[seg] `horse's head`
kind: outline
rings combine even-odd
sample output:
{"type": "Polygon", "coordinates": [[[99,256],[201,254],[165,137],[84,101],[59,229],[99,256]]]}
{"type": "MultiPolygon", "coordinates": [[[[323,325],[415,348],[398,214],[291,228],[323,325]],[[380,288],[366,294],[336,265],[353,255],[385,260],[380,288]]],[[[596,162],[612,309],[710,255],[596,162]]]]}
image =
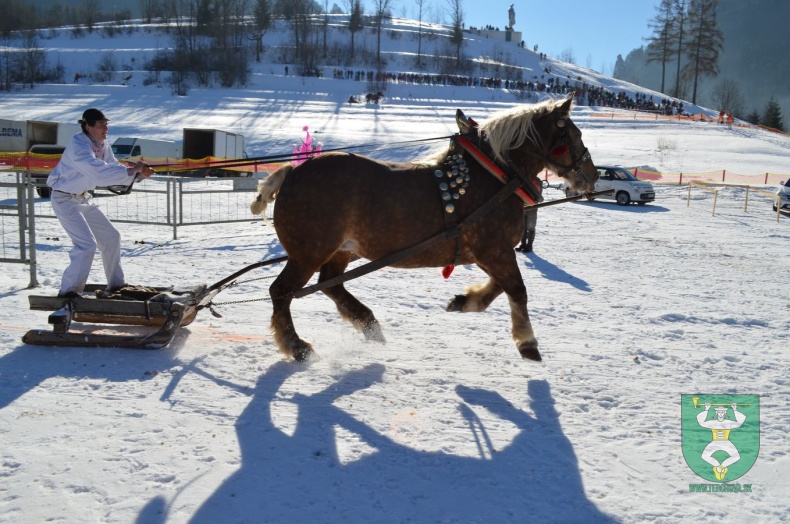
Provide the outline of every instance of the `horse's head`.
{"type": "Polygon", "coordinates": [[[491,147],[497,160],[512,163],[534,178],[545,168],[566,179],[571,188],[579,192],[592,192],[598,175],[588,150],[581,139],[582,133],[570,118],[573,92],[564,99],[558,100],[549,100],[533,106],[520,107],[488,122],[482,126],[483,132],[491,147]]]}
{"type": "Polygon", "coordinates": [[[598,175],[590,154],[582,140],[582,133],[570,118],[571,106],[574,93],[570,93],[566,99],[543,118],[538,119],[535,126],[542,126],[546,131],[541,136],[548,137],[544,143],[548,145],[547,150],[545,167],[566,179],[571,188],[580,192],[592,192],[598,175]]]}

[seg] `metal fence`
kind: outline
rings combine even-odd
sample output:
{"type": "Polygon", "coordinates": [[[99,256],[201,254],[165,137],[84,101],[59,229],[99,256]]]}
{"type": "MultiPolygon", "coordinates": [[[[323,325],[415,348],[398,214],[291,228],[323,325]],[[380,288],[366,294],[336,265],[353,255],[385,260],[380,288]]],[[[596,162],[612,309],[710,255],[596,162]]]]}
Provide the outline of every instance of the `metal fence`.
{"type": "MultiPolygon", "coordinates": [[[[250,213],[249,205],[256,191],[258,179],[253,177],[197,178],[163,176],[150,178],[136,184],[128,195],[115,195],[103,188],[98,188],[94,193],[94,198],[101,199],[102,209],[111,221],[119,223],[131,223],[167,227],[171,229],[174,240],[178,238],[178,228],[194,225],[218,224],[249,221],[254,218],[250,213]]],[[[36,188],[43,184],[44,179],[31,179],[22,172],[0,172],[0,263],[21,263],[30,265],[30,288],[38,286],[36,274],[36,220],[56,219],[48,198],[36,197],[36,188]]]]}
{"type": "Polygon", "coordinates": [[[0,263],[17,263],[28,264],[30,268],[30,278],[29,287],[34,287],[38,285],[36,273],[35,228],[35,215],[33,206],[34,198],[34,185],[16,172],[0,179],[0,243],[0,263]]]}
{"type": "MultiPolygon", "coordinates": [[[[217,224],[249,221],[254,218],[250,213],[249,206],[257,187],[258,179],[253,177],[199,178],[163,176],[150,178],[135,184],[134,188],[128,195],[115,195],[100,187],[94,193],[94,198],[101,199],[102,209],[110,220],[117,223],[144,224],[171,228],[174,241],[178,236],[178,228],[193,225],[217,224]]],[[[48,199],[39,198],[35,202],[35,217],[41,219],[56,218],[48,199]]]]}

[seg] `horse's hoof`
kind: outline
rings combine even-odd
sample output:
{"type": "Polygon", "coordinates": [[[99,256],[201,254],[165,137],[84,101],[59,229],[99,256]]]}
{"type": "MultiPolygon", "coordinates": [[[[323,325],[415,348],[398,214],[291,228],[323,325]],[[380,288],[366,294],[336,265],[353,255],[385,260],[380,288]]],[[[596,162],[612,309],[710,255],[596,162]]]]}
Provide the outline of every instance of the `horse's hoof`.
{"type": "Polygon", "coordinates": [[[445,311],[452,312],[462,312],[465,305],[468,299],[468,295],[456,295],[448,304],[445,311]]]}
{"type": "Polygon", "coordinates": [[[311,358],[315,353],[310,344],[306,342],[300,340],[291,350],[292,357],[298,362],[304,362],[311,358]]]}
{"type": "Polygon", "coordinates": [[[362,331],[365,337],[366,341],[372,342],[376,342],[384,344],[386,341],[378,321],[374,320],[365,325],[362,331]]]}
{"type": "Polygon", "coordinates": [[[538,349],[538,345],[536,340],[532,340],[524,342],[518,346],[518,349],[522,357],[522,358],[538,362],[542,361],[542,358],[538,349]]]}

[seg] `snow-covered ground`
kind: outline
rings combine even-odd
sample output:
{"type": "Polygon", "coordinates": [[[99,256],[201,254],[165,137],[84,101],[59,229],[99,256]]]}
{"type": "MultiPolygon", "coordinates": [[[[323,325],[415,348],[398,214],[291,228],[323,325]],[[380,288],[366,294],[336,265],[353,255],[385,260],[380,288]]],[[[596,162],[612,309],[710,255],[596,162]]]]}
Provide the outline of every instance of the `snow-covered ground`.
{"type": "MultiPolygon", "coordinates": [[[[486,278],[477,267],[460,267],[445,281],[438,269],[377,271],[346,286],[378,315],[388,344],[369,344],[338,316],[331,301],[319,293],[293,302],[298,333],[312,342],[321,359],[309,365],[283,361],[269,334],[270,305],[265,301],[220,305],[221,319],[204,312],[165,349],[154,351],[23,346],[19,338],[29,329],[46,327],[46,313],[28,310],[28,295],[55,293],[71,245],[56,220],[37,220],[38,289],[27,289],[27,267],[4,264],[0,284],[0,522],[200,522],[780,522],[788,520],[790,408],[786,277],[790,274],[788,216],[777,221],[768,198],[751,193],[747,212],[743,188],[722,188],[714,217],[712,194],[682,186],[658,185],[656,202],[642,207],[583,202],[541,209],[534,254],[518,255],[530,298],[529,309],[545,361],[523,362],[510,338],[509,306],[502,296],[480,314],[448,314],[443,308],[453,295],[486,278]],[[760,396],[760,450],[756,463],[735,483],[752,486],[749,493],[691,493],[690,484],[708,483],[691,471],[682,454],[681,394],[755,394],[760,396]]],[[[397,85],[380,105],[347,105],[348,94],[365,93],[363,82],[286,77],[273,65],[258,69],[249,90],[192,89],[187,97],[171,97],[168,88],[94,85],[37,86],[34,90],[0,94],[1,118],[75,121],[86,107],[99,106],[111,119],[110,134],[174,139],[183,127],[212,127],[245,133],[250,156],[290,152],[306,124],[327,147],[420,139],[453,133],[456,107],[479,121],[518,101],[504,90],[397,85]]],[[[573,114],[595,161],[671,171],[727,171],[750,175],[790,173],[790,139],[784,135],[706,124],[595,118],[591,113],[605,109],[579,107],[573,114]]],[[[253,218],[245,223],[184,227],[175,241],[169,228],[120,223],[128,281],[148,285],[212,283],[239,268],[282,252],[272,228],[253,218]]],[[[256,280],[221,293],[216,302],[266,298],[269,280],[256,280]]],[[[407,160],[440,146],[435,144],[368,152],[378,158],[407,160]]],[[[79,46],[125,44],[96,38],[79,46]]],[[[276,276],[277,265],[250,277],[276,276]]],[[[564,196],[549,188],[547,200],[564,196]]],[[[101,283],[100,265],[95,263],[95,281],[101,283]]]]}

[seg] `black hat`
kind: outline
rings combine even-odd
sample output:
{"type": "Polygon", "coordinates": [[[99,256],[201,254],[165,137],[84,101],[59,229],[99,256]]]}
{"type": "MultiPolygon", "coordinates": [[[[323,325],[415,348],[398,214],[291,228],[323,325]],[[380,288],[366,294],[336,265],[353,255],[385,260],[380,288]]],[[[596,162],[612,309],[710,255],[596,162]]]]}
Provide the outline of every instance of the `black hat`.
{"type": "Polygon", "coordinates": [[[84,111],[82,118],[79,122],[81,124],[90,122],[94,122],[102,120],[109,121],[99,109],[91,108],[84,111]]]}

